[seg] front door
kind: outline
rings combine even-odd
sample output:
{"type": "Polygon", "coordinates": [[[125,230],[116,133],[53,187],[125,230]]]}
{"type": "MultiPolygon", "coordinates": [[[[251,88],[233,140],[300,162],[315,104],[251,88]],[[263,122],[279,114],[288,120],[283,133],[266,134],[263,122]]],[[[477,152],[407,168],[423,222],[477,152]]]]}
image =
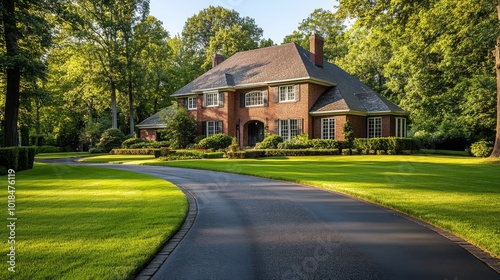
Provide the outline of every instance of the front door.
{"type": "Polygon", "coordinates": [[[264,139],[264,125],[262,122],[258,121],[251,121],[248,125],[248,145],[252,147],[253,147],[264,139]]]}

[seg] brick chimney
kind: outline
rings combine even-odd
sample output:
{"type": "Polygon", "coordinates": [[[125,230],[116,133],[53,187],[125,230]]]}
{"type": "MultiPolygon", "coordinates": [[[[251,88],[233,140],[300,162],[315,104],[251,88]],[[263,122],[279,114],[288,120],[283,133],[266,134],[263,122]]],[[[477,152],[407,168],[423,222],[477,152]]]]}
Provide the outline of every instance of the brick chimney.
{"type": "Polygon", "coordinates": [[[321,36],[317,35],[313,32],[309,38],[310,42],[310,59],[314,62],[316,66],[321,67],[323,67],[323,50],[324,40],[321,36]]]}
{"type": "Polygon", "coordinates": [[[224,56],[219,52],[220,53],[215,53],[212,57],[212,68],[214,68],[218,65],[224,61],[224,56]]]}

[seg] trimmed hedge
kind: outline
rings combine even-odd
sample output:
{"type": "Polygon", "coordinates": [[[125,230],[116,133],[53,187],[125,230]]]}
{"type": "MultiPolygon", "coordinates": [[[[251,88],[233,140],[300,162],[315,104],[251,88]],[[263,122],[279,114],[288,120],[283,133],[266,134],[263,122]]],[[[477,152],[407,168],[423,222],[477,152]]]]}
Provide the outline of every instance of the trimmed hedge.
{"type": "Polygon", "coordinates": [[[129,138],[122,142],[121,147],[122,149],[126,149],[130,148],[131,145],[141,143],[148,142],[144,139],[140,138],[129,138]]]}
{"type": "Polygon", "coordinates": [[[0,148],[0,175],[6,175],[8,170],[12,169],[18,172],[31,169],[33,168],[36,151],[36,147],[8,147],[6,148],[0,148]]]}
{"type": "Polygon", "coordinates": [[[233,152],[228,152],[227,154],[228,158],[232,159],[237,158],[255,158],[277,156],[307,156],[328,155],[340,155],[342,152],[338,149],[324,149],[320,150],[304,149],[293,149],[289,150],[281,149],[267,149],[265,150],[252,150],[233,152]]]}
{"type": "Polygon", "coordinates": [[[36,153],[54,153],[63,152],[63,148],[62,147],[52,146],[38,146],[36,149],[36,153]]]}
{"type": "Polygon", "coordinates": [[[385,137],[383,138],[356,138],[354,141],[354,146],[358,149],[363,151],[367,154],[373,153],[371,152],[372,150],[374,154],[378,153],[375,151],[383,151],[392,150],[399,154],[404,151],[411,150],[418,150],[418,146],[416,142],[412,139],[406,138],[385,137]]]}
{"type": "Polygon", "coordinates": [[[159,151],[159,149],[114,149],[110,151],[109,154],[114,155],[155,155],[155,151],[159,151]]]}
{"type": "Polygon", "coordinates": [[[151,149],[158,149],[162,147],[167,147],[169,146],[169,142],[167,141],[143,141],[145,142],[141,142],[133,144],[129,146],[129,149],[144,149],[146,148],[151,149]]]}
{"type": "Polygon", "coordinates": [[[233,139],[231,136],[224,134],[220,133],[222,134],[216,134],[203,139],[198,143],[198,147],[204,149],[211,149],[215,150],[224,149],[228,147],[232,144],[233,139]]]}

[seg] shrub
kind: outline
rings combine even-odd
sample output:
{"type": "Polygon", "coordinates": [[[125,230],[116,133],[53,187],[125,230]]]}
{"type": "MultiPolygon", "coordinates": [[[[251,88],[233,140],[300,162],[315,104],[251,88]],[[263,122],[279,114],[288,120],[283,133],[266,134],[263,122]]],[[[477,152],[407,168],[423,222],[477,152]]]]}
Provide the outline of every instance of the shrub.
{"type": "Polygon", "coordinates": [[[184,148],[188,145],[194,142],[196,136],[197,130],[197,123],[193,116],[189,115],[186,109],[182,107],[177,107],[174,114],[164,118],[166,129],[162,130],[162,137],[169,140],[171,148],[184,148]]]}
{"type": "Polygon", "coordinates": [[[19,147],[18,150],[18,162],[16,171],[21,171],[30,169],[29,167],[30,163],[28,147],[19,147]]]}
{"type": "Polygon", "coordinates": [[[19,148],[17,147],[7,147],[5,148],[0,148],[0,166],[4,166],[6,170],[12,169],[16,171],[17,171],[18,164],[19,148]]]}
{"type": "Polygon", "coordinates": [[[313,139],[309,141],[311,147],[315,149],[339,149],[343,146],[343,142],[341,141],[334,140],[328,139],[313,139]]]}
{"type": "Polygon", "coordinates": [[[388,137],[386,138],[358,138],[354,140],[354,144],[356,148],[362,150],[366,154],[376,154],[376,151],[382,151],[393,150],[400,154],[406,150],[417,150],[418,148],[416,142],[412,139],[406,138],[402,138],[388,137]]]}
{"type": "Polygon", "coordinates": [[[258,149],[276,149],[278,148],[278,144],[283,142],[283,138],[280,136],[276,134],[272,134],[270,135],[263,139],[264,140],[257,145],[258,149]]]}
{"type": "Polygon", "coordinates": [[[168,147],[169,145],[169,141],[145,141],[147,142],[138,143],[130,145],[129,149],[142,149],[147,148],[154,149],[158,149],[162,147],[168,147]]]}
{"type": "Polygon", "coordinates": [[[62,152],[63,150],[63,148],[55,146],[38,146],[36,149],[36,153],[53,153],[62,152]]]}
{"type": "Polygon", "coordinates": [[[198,147],[204,149],[211,149],[215,150],[224,149],[231,145],[232,141],[232,137],[228,135],[224,134],[216,134],[214,135],[203,139],[199,142],[198,147]]]}
{"type": "Polygon", "coordinates": [[[227,154],[229,159],[242,158],[254,158],[274,156],[307,156],[328,155],[340,155],[340,150],[338,149],[321,150],[303,149],[292,149],[288,150],[284,149],[267,149],[265,150],[251,150],[235,152],[228,152],[227,154]]]}
{"type": "Polygon", "coordinates": [[[134,144],[147,142],[147,140],[140,138],[129,138],[122,142],[121,147],[121,148],[126,149],[130,148],[130,146],[134,144]]]}
{"type": "Polygon", "coordinates": [[[106,151],[107,152],[111,151],[114,148],[119,148],[125,137],[124,133],[120,130],[111,128],[112,129],[107,129],[102,135],[100,139],[99,143],[97,147],[106,151]]]}
{"type": "Polygon", "coordinates": [[[482,140],[472,144],[470,150],[473,156],[478,157],[486,157],[490,156],[493,150],[493,142],[482,140]]]}
{"type": "Polygon", "coordinates": [[[104,149],[98,148],[91,148],[90,150],[89,148],[89,153],[94,154],[105,153],[109,152],[104,149]]]}
{"type": "Polygon", "coordinates": [[[205,153],[201,156],[204,158],[208,159],[223,158],[225,154],[224,152],[215,152],[211,153],[205,153]]]}
{"type": "Polygon", "coordinates": [[[157,149],[114,149],[110,151],[110,154],[115,155],[154,155],[156,150],[159,150],[157,149]]]}

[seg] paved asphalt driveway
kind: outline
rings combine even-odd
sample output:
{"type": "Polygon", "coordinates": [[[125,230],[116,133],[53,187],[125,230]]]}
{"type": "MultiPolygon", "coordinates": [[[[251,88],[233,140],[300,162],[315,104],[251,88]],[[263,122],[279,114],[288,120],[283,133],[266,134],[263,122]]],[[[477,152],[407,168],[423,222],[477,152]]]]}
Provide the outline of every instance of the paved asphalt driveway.
{"type": "Polygon", "coordinates": [[[338,194],[296,184],[247,176],[206,171],[148,166],[113,165],[112,168],[126,169],[149,174],[165,179],[189,191],[196,199],[198,210],[194,224],[166,261],[154,275],[152,279],[407,279],[440,279],[444,280],[483,279],[500,279],[500,275],[460,246],[439,234],[400,215],[377,206],[338,194]]]}

